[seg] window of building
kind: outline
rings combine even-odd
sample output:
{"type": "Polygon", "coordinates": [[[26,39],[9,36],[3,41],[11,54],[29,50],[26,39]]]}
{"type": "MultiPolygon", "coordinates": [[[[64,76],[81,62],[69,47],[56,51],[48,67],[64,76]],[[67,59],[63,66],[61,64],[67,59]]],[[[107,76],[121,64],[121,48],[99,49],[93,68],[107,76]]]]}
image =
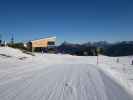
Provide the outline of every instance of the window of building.
{"type": "Polygon", "coordinates": [[[50,42],[49,40],[48,45],[55,45],[55,42],[51,41],[50,42]]]}

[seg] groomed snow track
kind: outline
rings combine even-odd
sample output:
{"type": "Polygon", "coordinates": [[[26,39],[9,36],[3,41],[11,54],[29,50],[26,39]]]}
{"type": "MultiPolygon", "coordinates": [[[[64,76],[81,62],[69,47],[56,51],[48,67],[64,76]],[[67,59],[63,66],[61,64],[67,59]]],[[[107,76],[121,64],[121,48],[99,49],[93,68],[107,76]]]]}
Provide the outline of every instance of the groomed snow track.
{"type": "MultiPolygon", "coordinates": [[[[95,66],[91,65],[83,64],[58,64],[54,67],[50,66],[46,68],[38,70],[32,70],[22,73],[24,74],[20,73],[14,77],[12,77],[12,82],[10,78],[10,81],[6,80],[5,83],[0,85],[0,96],[1,100],[133,100],[132,96],[126,92],[123,88],[109,77],[102,72],[98,70],[95,66]]],[[[10,75],[14,75],[12,74],[10,73],[10,75]]]]}

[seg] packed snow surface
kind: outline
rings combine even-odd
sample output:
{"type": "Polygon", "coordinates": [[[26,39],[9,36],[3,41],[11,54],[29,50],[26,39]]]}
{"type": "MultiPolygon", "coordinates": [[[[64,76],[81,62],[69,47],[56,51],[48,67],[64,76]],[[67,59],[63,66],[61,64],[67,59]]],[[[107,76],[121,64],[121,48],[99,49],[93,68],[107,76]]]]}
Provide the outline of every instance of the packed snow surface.
{"type": "Polygon", "coordinates": [[[19,50],[6,47],[0,47],[0,100],[133,100],[132,89],[133,91],[133,86],[132,82],[133,76],[133,67],[130,63],[130,59],[133,57],[121,57],[120,62],[116,62],[116,58],[113,57],[99,56],[99,64],[96,64],[97,57],[80,57],[68,55],[54,54],[42,54],[36,53],[35,56],[28,55],[23,53],[19,50]]]}

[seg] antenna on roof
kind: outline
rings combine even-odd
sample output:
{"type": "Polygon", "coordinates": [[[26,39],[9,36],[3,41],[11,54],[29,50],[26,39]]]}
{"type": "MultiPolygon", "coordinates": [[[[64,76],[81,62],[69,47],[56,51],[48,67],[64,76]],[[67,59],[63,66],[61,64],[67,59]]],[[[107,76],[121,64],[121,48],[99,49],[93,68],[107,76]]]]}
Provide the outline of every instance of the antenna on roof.
{"type": "Polygon", "coordinates": [[[14,35],[15,34],[11,33],[11,44],[14,44],[14,35]]]}

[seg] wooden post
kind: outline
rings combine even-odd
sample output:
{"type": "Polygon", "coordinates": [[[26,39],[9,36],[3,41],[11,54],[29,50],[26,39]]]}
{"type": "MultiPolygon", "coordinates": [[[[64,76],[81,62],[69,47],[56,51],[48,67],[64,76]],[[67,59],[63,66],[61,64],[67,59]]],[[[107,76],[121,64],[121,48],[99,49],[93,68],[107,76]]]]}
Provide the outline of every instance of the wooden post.
{"type": "Polygon", "coordinates": [[[132,59],[131,65],[133,65],[133,61],[132,59]]]}
{"type": "Polygon", "coordinates": [[[119,58],[118,59],[117,57],[116,62],[119,63],[119,58]]]}
{"type": "Polygon", "coordinates": [[[99,64],[99,58],[100,48],[98,48],[96,49],[97,53],[97,64],[99,64]]]}
{"type": "Polygon", "coordinates": [[[97,57],[97,64],[99,64],[98,54],[97,57]]]}

